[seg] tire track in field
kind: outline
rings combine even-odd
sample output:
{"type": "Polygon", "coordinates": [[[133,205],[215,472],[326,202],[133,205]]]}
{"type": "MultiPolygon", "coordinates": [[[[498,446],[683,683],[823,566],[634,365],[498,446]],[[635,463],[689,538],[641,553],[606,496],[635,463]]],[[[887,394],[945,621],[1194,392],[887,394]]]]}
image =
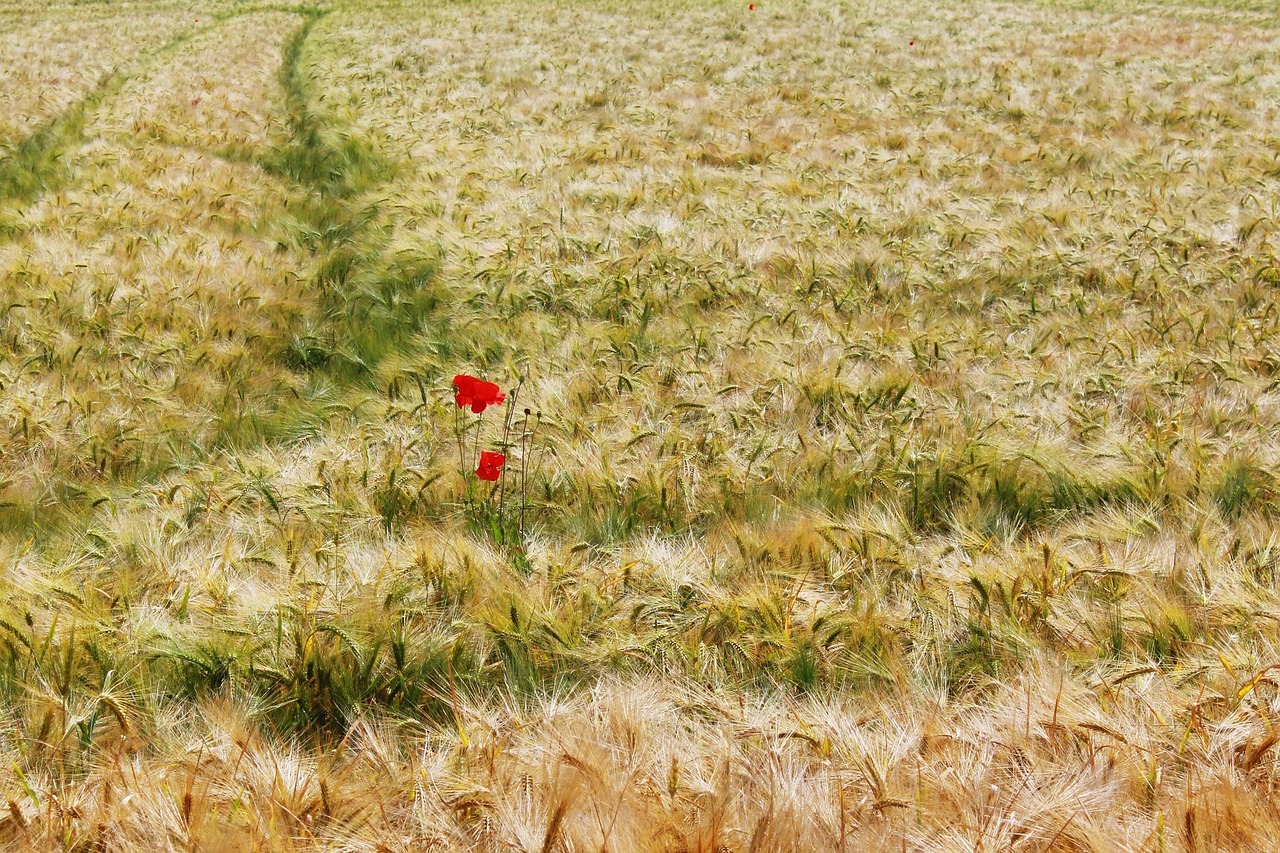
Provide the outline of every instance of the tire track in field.
{"type": "Polygon", "coordinates": [[[9,202],[28,204],[43,194],[64,185],[69,178],[60,167],[67,154],[85,142],[84,133],[90,114],[107,100],[119,93],[128,79],[143,72],[201,36],[220,28],[233,19],[266,11],[305,14],[306,7],[262,5],[211,16],[209,24],[179,35],[154,50],[140,54],[129,70],[116,69],[103,76],[97,84],[79,100],[63,111],[42,123],[38,128],[12,147],[9,154],[0,159],[0,203],[9,202]]]}
{"type": "Polygon", "coordinates": [[[434,287],[439,261],[433,256],[386,252],[392,237],[390,226],[378,221],[380,199],[370,197],[388,185],[401,167],[377,152],[366,138],[331,125],[312,106],[310,78],[304,69],[303,54],[313,30],[331,10],[303,9],[306,20],[286,44],[280,71],[291,138],[287,144],[263,156],[258,165],[289,182],[299,194],[291,212],[300,225],[300,245],[320,260],[313,286],[318,290],[323,313],[317,334],[295,342],[292,367],[308,371],[322,370],[344,385],[369,380],[383,359],[406,351],[414,333],[444,299],[434,287]]]}
{"type": "MultiPolygon", "coordinates": [[[[162,120],[187,71],[154,72],[157,63],[223,22],[187,34],[123,68],[25,142],[22,157],[4,161],[13,211],[24,210],[0,259],[0,278],[7,282],[0,331],[10,331],[0,363],[15,369],[0,419],[23,424],[22,464],[15,468],[13,523],[26,531],[37,517],[52,531],[49,501],[67,505],[64,522],[82,519],[93,493],[140,486],[219,448],[265,446],[312,432],[334,412],[334,397],[363,393],[372,369],[388,354],[400,355],[405,316],[419,316],[432,305],[415,297],[435,267],[384,252],[390,231],[376,222],[379,204],[369,193],[384,186],[394,170],[360,138],[326,117],[311,96],[317,81],[303,55],[323,11],[270,8],[303,16],[295,30],[289,19],[275,18],[271,55],[255,66],[254,85],[268,94],[270,107],[254,111],[254,132],[230,140],[245,143],[237,160],[257,173],[230,167],[211,149],[227,141],[216,133],[182,153],[147,138],[153,124],[183,132],[189,118],[179,108],[175,125],[162,120]],[[333,393],[299,394],[312,372],[320,372],[333,393]],[[40,484],[57,479],[84,499],[52,496],[40,484]],[[66,200],[40,197],[65,183],[72,183],[66,200]],[[277,251],[295,249],[285,268],[277,251]],[[71,392],[73,409],[59,401],[71,392]]],[[[222,74],[241,80],[237,66],[223,63],[222,74]]]]}
{"type": "MultiPolygon", "coordinates": [[[[303,68],[302,53],[314,28],[331,11],[307,5],[262,4],[211,17],[209,25],[184,33],[135,60],[133,69],[111,71],[87,95],[20,141],[0,163],[0,201],[24,206],[73,180],[64,165],[68,154],[85,143],[85,130],[92,113],[109,99],[117,96],[128,81],[205,34],[243,16],[272,11],[300,15],[304,21],[285,44],[279,75],[290,138],[284,145],[262,153],[236,146],[213,149],[170,141],[219,159],[252,164],[285,181],[299,197],[286,211],[301,224],[300,246],[320,258],[320,271],[314,283],[323,295],[324,323],[330,334],[299,342],[291,366],[307,370],[339,366],[347,378],[369,373],[387,351],[400,347],[407,328],[416,325],[437,300],[434,296],[414,297],[435,274],[435,261],[427,258],[402,258],[389,266],[379,260],[389,234],[372,226],[377,205],[362,206],[357,199],[386,184],[397,170],[359,137],[328,126],[311,106],[309,79],[303,68]]],[[[0,241],[13,238],[24,229],[18,223],[0,221],[0,241]]]]}
{"type": "Polygon", "coordinates": [[[134,8],[126,11],[107,5],[71,10],[46,9],[0,25],[0,105],[0,158],[24,139],[73,106],[111,72],[133,66],[140,57],[156,51],[172,39],[197,27],[201,21],[182,9],[134,8]]]}
{"type": "Polygon", "coordinates": [[[54,118],[15,146],[12,153],[0,162],[0,201],[31,202],[54,182],[58,164],[69,150],[83,139],[83,131],[88,113],[105,99],[119,90],[126,76],[117,71],[109,74],[100,81],[91,92],[70,108],[54,118]]]}
{"type": "MultiPolygon", "coordinates": [[[[117,69],[107,74],[77,102],[45,122],[25,138],[16,144],[9,155],[0,160],[0,202],[11,201],[29,203],[43,193],[62,184],[65,176],[59,176],[59,166],[65,155],[84,141],[84,129],[90,113],[107,99],[119,92],[130,74],[117,69]]],[[[215,28],[218,24],[212,24],[199,30],[181,34],[150,53],[143,53],[135,63],[139,66],[131,73],[137,73],[148,65],[177,49],[199,35],[215,28]]]]}
{"type": "MultiPolygon", "coordinates": [[[[316,371],[332,382],[338,396],[362,393],[382,359],[402,354],[414,328],[438,302],[425,285],[434,278],[434,259],[386,255],[389,229],[377,223],[379,202],[369,195],[385,185],[395,170],[360,137],[328,122],[311,97],[314,80],[304,59],[309,38],[327,13],[317,9],[265,7],[227,17],[270,11],[301,15],[300,26],[276,45],[280,53],[273,138],[284,140],[273,148],[258,133],[231,159],[205,146],[186,146],[192,154],[253,164],[275,189],[253,198],[227,186],[237,178],[229,171],[219,181],[194,177],[208,169],[195,157],[162,156],[123,171],[131,147],[150,145],[127,120],[132,111],[123,99],[134,80],[227,19],[180,36],[105,78],[86,96],[25,141],[0,172],[6,200],[34,211],[0,237],[30,243],[8,266],[58,286],[64,302],[84,301],[108,327],[153,329],[135,366],[117,369],[117,344],[87,331],[75,311],[48,316],[14,343],[14,357],[44,354],[48,367],[23,377],[35,418],[62,386],[86,389],[86,399],[104,394],[91,414],[69,418],[47,442],[66,444],[78,470],[98,469],[135,486],[161,475],[166,464],[222,446],[269,445],[327,421],[333,396],[305,400],[287,391],[316,371]],[[142,188],[141,204],[128,202],[128,194],[90,190],[67,224],[36,201],[70,182],[123,188],[122,180],[142,188]],[[234,323],[238,340],[254,339],[259,368],[223,366],[237,302],[257,298],[257,308],[234,323]],[[262,247],[281,237],[309,259],[299,279],[257,273],[273,267],[262,247]],[[82,368],[57,356],[58,340],[80,340],[108,372],[87,385],[82,368]],[[123,407],[115,439],[95,440],[107,429],[97,423],[109,400],[123,407]],[[219,220],[251,223],[244,237],[214,238],[219,220]],[[221,406],[209,395],[224,385],[241,389],[239,401],[221,406]],[[82,272],[66,267],[66,249],[80,243],[82,272]],[[144,447],[155,435],[166,441],[178,424],[172,450],[144,447]],[[162,244],[124,236],[167,233],[180,230],[162,244]],[[212,198],[233,193],[227,215],[214,210],[212,198]],[[211,289],[211,276],[238,283],[211,289]],[[99,294],[96,278],[117,283],[99,294]]],[[[10,301],[20,308],[40,297],[19,275],[10,301]]],[[[27,490],[36,495],[38,476],[27,490]]]]}
{"type": "MultiPolygon", "coordinates": [[[[389,234],[371,225],[377,214],[376,204],[361,206],[359,198],[386,184],[395,172],[394,164],[379,156],[363,138],[328,126],[311,104],[309,79],[303,68],[302,55],[314,28],[331,11],[309,5],[259,4],[211,17],[209,24],[179,35],[158,48],[136,58],[130,69],[117,69],[104,76],[90,92],[12,147],[9,155],[0,160],[0,215],[9,204],[19,209],[73,181],[66,163],[69,153],[86,143],[85,130],[95,109],[120,93],[126,82],[203,35],[238,17],[272,11],[299,15],[304,21],[285,44],[279,74],[290,138],[284,145],[262,153],[236,146],[219,149],[194,148],[200,153],[235,162],[252,163],[286,182],[299,196],[287,212],[301,224],[300,245],[322,260],[315,283],[325,297],[324,324],[331,327],[328,340],[317,338],[299,344],[293,366],[304,369],[343,364],[342,374],[367,374],[388,350],[401,344],[407,327],[415,326],[436,300],[433,296],[414,297],[436,273],[433,258],[402,258],[389,266],[379,260],[389,234]]],[[[21,223],[0,219],[0,241],[10,240],[23,230],[21,223]]]]}
{"type": "Polygon", "coordinates": [[[11,442],[0,479],[12,481],[4,491],[13,509],[0,509],[0,531],[69,530],[86,518],[99,494],[120,500],[171,470],[205,460],[222,448],[255,447],[307,433],[324,400],[295,402],[306,381],[286,365],[285,348],[303,318],[320,314],[315,294],[297,286],[313,277],[316,260],[300,252],[282,255],[275,227],[263,228],[297,193],[291,185],[257,167],[248,169],[152,142],[146,131],[155,119],[184,135],[202,115],[185,112],[187,83],[201,87],[211,122],[229,133],[197,134],[199,141],[243,141],[260,150],[288,136],[278,78],[283,46],[299,19],[266,13],[243,21],[227,39],[211,25],[139,60],[130,59],[87,100],[50,123],[44,162],[27,167],[28,187],[7,210],[21,213],[1,252],[0,368],[7,390],[0,402],[0,422],[21,426],[21,438],[11,442]],[[254,65],[247,75],[244,61],[214,53],[227,44],[238,44],[254,65]],[[244,104],[252,104],[248,134],[234,113],[244,104]]]}

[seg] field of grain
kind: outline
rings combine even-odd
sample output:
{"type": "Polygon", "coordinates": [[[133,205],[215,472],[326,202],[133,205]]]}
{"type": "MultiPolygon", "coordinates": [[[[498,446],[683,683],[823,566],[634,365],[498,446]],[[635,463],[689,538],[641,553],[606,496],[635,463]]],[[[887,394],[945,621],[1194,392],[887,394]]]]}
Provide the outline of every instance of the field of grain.
{"type": "Polygon", "coordinates": [[[0,849],[18,851],[1015,851],[1266,851],[1280,848],[1280,170],[1280,13],[1265,2],[756,0],[563,0],[285,4],[0,2],[0,849]],[[454,404],[455,374],[498,382],[509,400],[479,416],[454,404]],[[506,451],[506,478],[491,486],[473,473],[481,451],[506,451]]]}

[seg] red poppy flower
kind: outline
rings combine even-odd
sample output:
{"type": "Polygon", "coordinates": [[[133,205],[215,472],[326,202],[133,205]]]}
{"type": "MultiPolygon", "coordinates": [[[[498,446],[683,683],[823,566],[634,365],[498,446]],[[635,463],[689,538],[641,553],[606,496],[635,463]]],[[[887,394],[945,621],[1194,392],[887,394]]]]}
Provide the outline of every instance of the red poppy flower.
{"type": "Polygon", "coordinates": [[[502,468],[505,462],[505,454],[489,451],[483,451],[476,474],[479,479],[490,481],[498,481],[502,468]]]}
{"type": "Polygon", "coordinates": [[[505,401],[505,393],[501,392],[498,385],[467,375],[458,375],[454,377],[453,384],[457,391],[455,401],[459,407],[471,406],[473,413],[481,413],[487,406],[500,404],[505,401]]]}

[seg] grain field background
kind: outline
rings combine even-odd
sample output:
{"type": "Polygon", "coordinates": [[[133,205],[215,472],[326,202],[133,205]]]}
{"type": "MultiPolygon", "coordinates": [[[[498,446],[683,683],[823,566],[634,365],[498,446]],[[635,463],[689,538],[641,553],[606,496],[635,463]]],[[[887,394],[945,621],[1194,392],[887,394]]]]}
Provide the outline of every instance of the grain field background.
{"type": "Polygon", "coordinates": [[[1280,14],[1270,2],[757,0],[563,0],[282,4],[0,2],[0,845],[11,851],[823,851],[1268,851],[1280,848],[1280,306],[1280,14]],[[508,402],[480,416],[458,408],[451,385],[458,373],[498,382],[508,402]],[[493,488],[473,473],[480,450],[506,452],[506,478],[493,488]]]}

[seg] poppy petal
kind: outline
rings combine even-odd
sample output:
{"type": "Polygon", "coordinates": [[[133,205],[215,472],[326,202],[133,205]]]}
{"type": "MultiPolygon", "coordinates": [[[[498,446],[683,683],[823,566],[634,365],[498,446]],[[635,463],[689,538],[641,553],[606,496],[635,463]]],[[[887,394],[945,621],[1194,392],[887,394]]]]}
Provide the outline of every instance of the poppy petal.
{"type": "Polygon", "coordinates": [[[455,402],[460,407],[470,406],[478,396],[476,390],[481,381],[474,377],[465,374],[455,375],[452,383],[456,390],[455,402]]]}

